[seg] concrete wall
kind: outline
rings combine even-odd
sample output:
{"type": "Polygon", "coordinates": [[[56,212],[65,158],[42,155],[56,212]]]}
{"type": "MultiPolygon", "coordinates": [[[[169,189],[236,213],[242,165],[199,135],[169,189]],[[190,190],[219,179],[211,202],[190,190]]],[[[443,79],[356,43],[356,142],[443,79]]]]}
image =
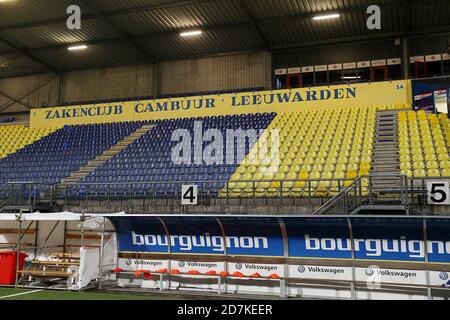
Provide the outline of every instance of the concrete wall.
{"type": "Polygon", "coordinates": [[[192,92],[213,91],[263,87],[270,90],[271,84],[271,71],[272,67],[270,53],[259,52],[257,53],[239,54],[222,56],[165,62],[161,64],[161,94],[172,94],[192,92]]]}
{"type": "Polygon", "coordinates": [[[106,68],[74,71],[66,72],[61,75],[51,74],[44,74],[0,79],[0,112],[3,116],[7,113],[27,112],[29,107],[34,108],[44,106],[55,106],[74,102],[160,96],[166,94],[179,94],[206,91],[231,90],[246,88],[263,87],[269,89],[271,85],[271,55],[266,52],[247,53],[162,62],[156,65],[151,64],[122,66],[106,68]],[[13,102],[10,98],[20,100],[23,104],[13,102]],[[9,97],[1,96],[2,92],[9,97]]]}
{"type": "Polygon", "coordinates": [[[58,97],[59,77],[54,74],[49,73],[45,74],[41,74],[21,77],[8,78],[0,79],[0,113],[6,113],[27,112],[29,107],[40,107],[43,105],[54,105],[58,104],[58,97]],[[15,102],[9,98],[13,98],[22,103],[15,102]]]}

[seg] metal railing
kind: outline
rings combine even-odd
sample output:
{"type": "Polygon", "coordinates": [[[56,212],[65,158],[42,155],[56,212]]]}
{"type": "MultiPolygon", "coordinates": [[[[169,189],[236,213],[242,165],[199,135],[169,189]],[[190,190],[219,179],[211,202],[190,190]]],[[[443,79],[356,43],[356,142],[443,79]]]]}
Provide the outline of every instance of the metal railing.
{"type": "Polygon", "coordinates": [[[220,201],[226,205],[230,205],[234,203],[250,205],[266,204],[269,200],[281,206],[288,205],[287,200],[292,205],[300,204],[299,199],[310,208],[314,200],[328,199],[342,190],[354,180],[350,179],[318,179],[304,180],[262,180],[220,181],[169,181],[125,183],[90,183],[59,185],[55,186],[53,192],[55,197],[54,202],[63,201],[65,205],[75,201],[82,206],[87,205],[90,200],[113,201],[129,201],[131,207],[134,200],[166,201],[166,205],[170,200],[179,201],[181,206],[181,189],[183,185],[196,185],[198,190],[197,205],[210,205],[215,201],[220,201]]]}
{"type": "Polygon", "coordinates": [[[26,208],[31,209],[32,206],[36,204],[38,195],[38,191],[37,184],[30,182],[9,182],[4,185],[0,187],[0,213],[4,207],[10,206],[26,208]]]}
{"type": "Polygon", "coordinates": [[[172,181],[117,183],[76,183],[63,185],[57,184],[52,185],[29,182],[11,182],[0,187],[0,211],[6,206],[23,207],[32,208],[44,203],[48,207],[60,206],[60,210],[71,205],[87,209],[92,202],[100,202],[100,205],[109,210],[111,203],[120,202],[125,211],[132,211],[140,200],[147,201],[149,207],[156,206],[169,206],[181,208],[186,207],[181,205],[181,189],[183,185],[196,185],[198,190],[197,205],[206,207],[215,205],[236,206],[273,206],[286,207],[290,206],[307,208],[306,212],[318,214],[349,214],[356,208],[363,204],[373,205],[383,203],[400,204],[405,207],[414,207],[417,213],[425,213],[429,211],[429,207],[427,203],[427,180],[450,180],[450,177],[428,178],[408,178],[404,176],[374,176],[370,175],[354,179],[317,179],[222,181],[172,181]],[[390,184],[379,184],[390,180],[390,184]]]}
{"type": "Polygon", "coordinates": [[[338,194],[332,198],[313,213],[313,215],[334,214],[349,214],[356,208],[363,203],[369,199],[368,193],[364,195],[362,182],[362,178],[360,177],[353,182],[353,183],[338,194]]]}

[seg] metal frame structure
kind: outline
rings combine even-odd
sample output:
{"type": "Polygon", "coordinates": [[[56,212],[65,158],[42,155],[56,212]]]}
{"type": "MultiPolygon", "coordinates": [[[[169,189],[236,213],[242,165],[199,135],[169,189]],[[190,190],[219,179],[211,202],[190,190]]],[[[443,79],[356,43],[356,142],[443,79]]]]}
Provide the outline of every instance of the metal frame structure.
{"type": "MultiPolygon", "coordinates": [[[[159,278],[159,284],[158,291],[171,291],[170,281],[175,277],[180,276],[195,279],[203,278],[206,279],[217,278],[217,289],[205,289],[199,288],[195,289],[178,287],[177,290],[215,292],[219,294],[227,294],[227,279],[242,280],[248,280],[249,284],[253,280],[257,281],[268,280],[279,282],[280,298],[294,298],[289,293],[289,289],[294,284],[298,286],[308,286],[319,289],[325,287],[332,289],[340,289],[349,290],[351,295],[351,300],[358,300],[358,292],[365,292],[368,290],[379,290],[379,292],[391,291],[395,292],[410,293],[413,291],[421,292],[430,300],[436,297],[446,299],[450,299],[450,288],[446,288],[430,285],[429,268],[426,267],[431,264],[426,255],[425,262],[420,262],[426,272],[426,285],[419,285],[396,283],[379,284],[384,287],[376,288],[369,288],[366,282],[356,281],[356,268],[365,265],[369,266],[375,263],[381,268],[403,269],[418,270],[413,267],[400,261],[396,262],[355,259],[354,242],[351,222],[350,218],[340,215],[330,215],[329,218],[340,218],[345,217],[349,226],[351,245],[351,263],[339,261],[335,262],[325,261],[320,263],[329,266],[330,262],[335,267],[340,267],[351,266],[352,270],[352,280],[306,279],[292,278],[285,276],[278,279],[270,279],[265,277],[257,278],[253,278],[249,276],[239,277],[231,276],[209,275],[204,274],[196,275],[185,273],[172,275],[170,271],[170,262],[172,258],[169,245],[169,253],[167,257],[168,265],[168,273],[151,273],[159,278]],[[441,295],[433,295],[433,291],[443,292],[441,295]],[[168,285],[164,287],[164,278],[168,281],[168,285]]],[[[287,255],[287,246],[284,246],[284,270],[287,271],[289,265],[288,261],[302,260],[302,264],[308,264],[307,260],[311,260],[310,264],[318,263],[312,258],[289,258],[287,255]]],[[[283,243],[287,243],[287,233],[281,218],[290,216],[276,216],[280,226],[283,243]]],[[[254,256],[249,263],[270,263],[270,258],[258,257],[254,256]]],[[[424,228],[426,228],[426,219],[439,219],[439,217],[427,216],[412,216],[407,218],[422,219],[424,228]]],[[[260,218],[269,217],[273,219],[274,215],[232,215],[235,217],[243,217],[248,218],[255,217],[260,218]]],[[[405,218],[402,216],[398,216],[374,215],[373,218],[405,218]]],[[[172,215],[157,215],[158,219],[165,217],[180,217],[185,215],[170,214],[172,215]]],[[[128,217],[155,217],[155,215],[133,215],[129,214],[128,217]]],[[[227,255],[225,249],[224,258],[224,263],[226,269],[227,267],[227,255]]],[[[201,261],[207,261],[212,258],[205,254],[201,261]]],[[[192,217],[206,217],[208,216],[193,213],[192,217]]],[[[122,271],[121,273],[128,275],[135,274],[131,271],[122,271]]],[[[137,287],[128,287],[126,288],[138,291],[143,289],[137,287]]],[[[215,215],[216,220],[221,217],[229,217],[229,215],[215,215]]],[[[189,260],[190,257],[177,256],[176,258],[189,260]]],[[[440,266],[447,271],[450,272],[450,266],[440,266]]],[[[303,298],[322,298],[315,296],[300,296],[303,298]]],[[[114,217],[114,214],[106,214],[105,218],[114,217]]],[[[305,217],[312,218],[309,215],[301,215],[295,217],[305,217]]],[[[170,234],[166,226],[166,235],[170,238],[170,234]]],[[[423,241],[427,241],[427,236],[425,232],[423,241]]],[[[226,234],[222,231],[222,238],[226,234]]],[[[321,217],[313,217],[319,219],[321,217]]],[[[111,273],[117,275],[117,273],[111,273]]]]}
{"type": "MultiPolygon", "coordinates": [[[[369,290],[364,287],[365,283],[356,281],[355,272],[357,266],[361,266],[361,263],[371,264],[374,261],[355,260],[354,243],[350,219],[346,217],[349,226],[351,243],[352,243],[351,254],[352,280],[326,280],[302,279],[283,277],[276,279],[243,277],[202,275],[180,274],[179,276],[194,278],[217,278],[217,293],[222,294],[227,293],[227,279],[233,279],[248,280],[249,284],[253,281],[262,281],[262,280],[279,282],[280,292],[280,298],[290,298],[288,288],[298,286],[305,286],[313,288],[329,288],[349,290],[351,294],[351,299],[358,299],[358,292],[369,290]]],[[[397,283],[391,283],[385,284],[383,288],[379,289],[382,292],[388,291],[408,293],[415,291],[425,293],[429,300],[438,297],[450,298],[450,289],[430,285],[429,268],[425,268],[429,263],[426,257],[426,261],[422,263],[427,274],[426,280],[428,285],[413,285],[397,283]],[[432,293],[436,291],[443,293],[436,295],[432,293]]],[[[118,216],[113,214],[95,215],[89,215],[81,214],[79,221],[84,223],[87,218],[96,217],[103,217],[103,222],[101,232],[100,257],[98,279],[94,284],[100,289],[109,289],[104,285],[111,273],[103,271],[103,252],[105,233],[108,232],[117,234],[115,230],[106,230],[105,228],[108,217],[118,216]]],[[[18,214],[15,221],[19,223],[19,230],[17,238],[17,243],[9,248],[17,251],[35,249],[41,250],[48,247],[45,240],[43,245],[30,247],[26,246],[22,248],[21,241],[23,236],[36,220],[30,220],[22,219],[22,214],[18,214]],[[24,230],[22,224],[25,220],[31,222],[24,230]]],[[[153,274],[159,276],[159,291],[165,290],[164,279],[168,282],[168,291],[170,291],[170,281],[174,279],[170,272],[170,266],[167,274],[153,274]]],[[[283,223],[280,223],[280,218],[289,216],[278,216],[278,220],[282,232],[283,242],[287,244],[287,234],[283,223]]],[[[287,259],[293,260],[287,256],[287,246],[284,246],[285,250],[283,267],[287,275],[288,265],[287,259]]],[[[423,217],[409,217],[416,219],[422,219],[424,228],[426,231],[426,219],[433,219],[439,217],[428,216],[423,217]]],[[[275,217],[272,215],[256,216],[252,215],[241,215],[247,218],[252,217],[275,217]]],[[[254,263],[262,263],[265,258],[255,257],[254,263]]],[[[17,277],[14,287],[26,287],[19,284],[21,279],[17,277]]],[[[373,216],[371,217],[398,218],[402,216],[373,216]]],[[[128,217],[143,217],[144,215],[125,215],[128,217]]],[[[47,236],[47,240],[53,233],[55,229],[54,227],[47,236]]],[[[384,263],[377,260],[377,264],[382,268],[384,263]]],[[[345,217],[341,215],[331,215],[330,218],[341,217],[345,217]]],[[[63,290],[67,289],[45,287],[47,289],[63,290]]],[[[408,265],[403,264],[396,267],[408,268],[408,265]]],[[[197,289],[201,291],[211,292],[211,289],[197,289]]],[[[215,218],[218,219],[222,216],[229,217],[228,215],[216,215],[215,218]]],[[[191,215],[194,217],[207,217],[204,215],[191,215]]],[[[17,258],[16,266],[17,270],[19,266],[19,261],[17,258]]],[[[167,215],[171,217],[185,215],[167,215]]],[[[32,288],[44,288],[44,287],[34,286],[32,288]]],[[[312,217],[307,215],[299,216],[300,217],[312,217]]],[[[424,236],[426,242],[427,236],[425,231],[424,236]]],[[[158,218],[164,217],[165,215],[158,215],[158,218]]],[[[81,228],[81,233],[85,232],[84,228],[81,228]]],[[[302,264],[307,264],[303,259],[302,258],[302,264]]],[[[189,291],[189,288],[179,289],[189,291]]],[[[153,215],[147,215],[149,217],[156,217],[153,215]]],[[[55,221],[59,223],[65,220],[55,221]]],[[[167,227],[165,232],[169,234],[167,227]]],[[[168,259],[170,265],[170,253],[168,259]]],[[[343,266],[349,266],[345,262],[343,266]]],[[[387,264],[392,268],[391,263],[387,264]]],[[[83,236],[81,242],[83,246],[83,236]]],[[[223,232],[223,238],[226,234],[223,232]]],[[[225,265],[228,260],[225,260],[225,265]]]]}
{"type": "MultiPolygon", "coordinates": [[[[34,250],[34,261],[39,256],[42,250],[56,248],[63,248],[62,254],[66,254],[66,238],[67,232],[75,231],[80,232],[80,248],[85,247],[85,233],[92,230],[85,230],[85,225],[86,219],[95,218],[96,215],[75,214],[80,218],[77,220],[72,218],[54,217],[55,220],[37,219],[35,220],[27,214],[22,212],[18,214],[15,214],[15,220],[9,220],[5,219],[0,216],[0,221],[16,221],[18,224],[17,240],[15,244],[8,246],[1,246],[0,250],[16,251],[16,270],[19,270],[19,254],[21,251],[34,250]],[[58,225],[62,222],[66,223],[71,221],[76,221],[81,222],[81,226],[80,230],[71,229],[67,229],[65,225],[63,231],[63,244],[49,246],[47,243],[54,233],[58,225]],[[46,236],[42,244],[37,246],[37,235],[39,231],[39,221],[56,222],[46,236]],[[30,246],[28,244],[22,245],[21,241],[33,224],[34,222],[37,227],[34,229],[35,235],[34,245],[30,246]],[[30,222],[25,231],[22,226],[22,225],[25,220],[30,222]]],[[[106,230],[105,227],[106,219],[103,217],[103,223],[100,232],[100,240],[99,251],[100,255],[98,280],[102,278],[103,254],[104,240],[105,232],[115,232],[115,230],[106,230]]],[[[27,288],[27,285],[22,285],[21,283],[23,276],[19,277],[19,273],[17,271],[14,287],[20,287],[27,288]]],[[[49,287],[45,286],[33,285],[32,288],[50,289],[57,290],[71,290],[67,288],[49,287]]],[[[32,265],[24,266],[25,270],[32,265]]],[[[9,285],[0,285],[1,286],[9,287],[9,285]]],[[[87,289],[85,288],[81,288],[80,291],[87,289]]]]}
{"type": "Polygon", "coordinates": [[[58,207],[76,206],[85,211],[90,210],[90,203],[97,201],[107,212],[111,211],[111,202],[120,201],[120,207],[131,213],[135,212],[137,208],[136,201],[155,203],[162,201],[164,205],[180,211],[186,210],[187,206],[181,205],[181,185],[198,185],[198,207],[218,205],[230,206],[234,204],[254,207],[272,204],[281,207],[304,207],[312,214],[355,214],[361,205],[375,206],[381,202],[399,206],[408,214],[428,214],[426,180],[450,180],[450,177],[422,178],[409,178],[403,175],[399,175],[395,177],[375,176],[371,175],[352,179],[269,180],[235,181],[173,181],[122,183],[82,183],[65,185],[62,189],[59,185],[36,184],[31,182],[12,182],[0,188],[0,211],[7,205],[17,209],[38,210],[44,201],[48,209],[58,207]],[[396,186],[385,190],[376,189],[376,182],[384,179],[396,181],[396,186]],[[223,185],[221,196],[208,190],[205,185],[215,183],[223,185]],[[170,194],[157,192],[160,185],[173,185],[174,193],[170,194]],[[246,186],[239,195],[231,192],[232,186],[242,182],[246,186]],[[112,185],[121,186],[123,192],[112,191],[112,185]],[[269,189],[261,190],[260,183],[270,184],[269,189]],[[313,200],[320,203],[319,208],[314,208],[313,200]],[[299,191],[292,191],[296,184],[300,184],[299,191]],[[1,193],[4,189],[10,191],[2,198],[1,193]],[[142,191],[143,186],[150,187],[150,191],[142,191]]]}

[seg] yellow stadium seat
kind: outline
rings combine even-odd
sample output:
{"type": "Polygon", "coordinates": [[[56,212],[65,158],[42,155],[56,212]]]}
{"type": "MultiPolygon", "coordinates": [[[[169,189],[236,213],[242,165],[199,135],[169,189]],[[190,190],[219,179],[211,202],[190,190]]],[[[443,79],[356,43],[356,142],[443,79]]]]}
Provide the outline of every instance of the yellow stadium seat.
{"type": "Polygon", "coordinates": [[[428,169],[427,172],[427,176],[430,177],[439,177],[441,176],[440,171],[439,169],[428,169]]]}
{"type": "Polygon", "coordinates": [[[413,173],[414,177],[419,178],[426,177],[427,175],[426,171],[423,169],[415,169],[413,173]]]}
{"type": "Polygon", "coordinates": [[[439,168],[446,169],[450,169],[450,161],[446,160],[445,161],[441,161],[439,166],[441,167],[439,168]]]}
{"type": "Polygon", "coordinates": [[[428,161],[426,164],[427,169],[437,169],[439,168],[439,164],[435,161],[428,161]]]}

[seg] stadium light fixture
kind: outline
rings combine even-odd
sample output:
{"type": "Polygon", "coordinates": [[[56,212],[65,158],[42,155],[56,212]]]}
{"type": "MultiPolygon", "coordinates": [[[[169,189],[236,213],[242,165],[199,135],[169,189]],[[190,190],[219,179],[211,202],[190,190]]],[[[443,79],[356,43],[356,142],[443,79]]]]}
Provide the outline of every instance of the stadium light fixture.
{"type": "Polygon", "coordinates": [[[83,45],[85,44],[81,45],[76,45],[70,46],[69,45],[68,50],[73,51],[78,50],[82,50],[87,49],[87,45],[83,45]]]}
{"type": "Polygon", "coordinates": [[[324,20],[335,19],[340,17],[340,14],[338,13],[335,13],[331,14],[327,14],[315,16],[314,15],[313,20],[317,21],[320,20],[324,20]]]}
{"type": "Polygon", "coordinates": [[[202,34],[202,31],[200,30],[196,30],[192,31],[188,31],[182,32],[181,31],[180,36],[185,37],[196,36],[202,34]]]}
{"type": "Polygon", "coordinates": [[[362,76],[342,76],[341,79],[344,80],[357,80],[362,78],[362,76]]]}

